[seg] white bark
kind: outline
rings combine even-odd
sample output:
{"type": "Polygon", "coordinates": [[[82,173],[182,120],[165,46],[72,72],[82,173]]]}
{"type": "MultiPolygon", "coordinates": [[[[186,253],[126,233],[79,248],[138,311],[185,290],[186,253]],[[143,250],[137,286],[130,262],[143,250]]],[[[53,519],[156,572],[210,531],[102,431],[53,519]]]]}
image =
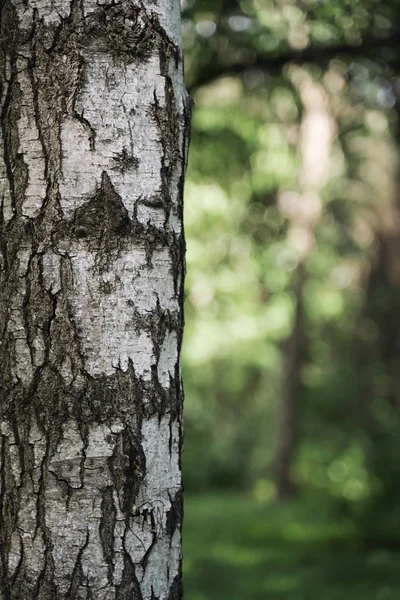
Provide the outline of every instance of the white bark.
{"type": "Polygon", "coordinates": [[[0,368],[4,376],[0,383],[1,452],[0,457],[0,599],[178,600],[181,596],[181,483],[180,466],[182,397],[179,363],[182,333],[183,236],[182,231],[182,184],[187,145],[188,103],[183,83],[179,1],[5,0],[2,9],[1,78],[3,84],[0,171],[2,258],[0,312],[1,321],[0,368]]]}

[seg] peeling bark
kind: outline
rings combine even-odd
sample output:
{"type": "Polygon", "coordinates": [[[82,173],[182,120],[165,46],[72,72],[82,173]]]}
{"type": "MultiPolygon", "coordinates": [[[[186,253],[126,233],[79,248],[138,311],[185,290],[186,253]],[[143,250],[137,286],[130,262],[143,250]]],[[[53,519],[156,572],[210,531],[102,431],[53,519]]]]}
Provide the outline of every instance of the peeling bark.
{"type": "Polygon", "coordinates": [[[0,174],[0,374],[0,600],[129,600],[178,600],[181,596],[181,499],[182,393],[180,365],[183,319],[184,240],[182,226],[182,194],[191,106],[184,88],[178,0],[167,3],[150,0],[3,0],[0,10],[0,81],[1,85],[0,174]]]}

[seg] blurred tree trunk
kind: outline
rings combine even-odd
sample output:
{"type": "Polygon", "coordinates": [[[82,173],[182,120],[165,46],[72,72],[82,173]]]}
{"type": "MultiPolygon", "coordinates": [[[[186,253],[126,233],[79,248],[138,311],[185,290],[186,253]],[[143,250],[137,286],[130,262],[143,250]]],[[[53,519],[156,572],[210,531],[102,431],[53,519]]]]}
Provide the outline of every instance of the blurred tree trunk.
{"type": "Polygon", "coordinates": [[[278,498],[283,499],[289,498],[294,492],[291,480],[290,470],[295,450],[297,434],[297,425],[299,402],[299,396],[301,392],[301,382],[300,378],[303,355],[305,348],[304,323],[303,293],[304,281],[304,264],[299,264],[296,273],[296,280],[294,292],[296,296],[296,304],[293,328],[290,336],[286,342],[286,364],[284,373],[282,417],[277,460],[277,482],[278,498]]]}
{"type": "Polygon", "coordinates": [[[1,600],[67,600],[89,598],[97,600],[181,599],[181,495],[182,393],[179,362],[182,336],[183,267],[182,196],[189,107],[183,84],[179,2],[70,0],[3,0],[0,10],[1,24],[0,69],[1,95],[0,186],[1,201],[0,344],[0,594],[1,600]]]}
{"type": "Polygon", "coordinates": [[[370,184],[376,186],[379,199],[367,214],[368,224],[373,234],[375,245],[375,255],[366,272],[364,306],[357,328],[356,353],[356,363],[358,370],[359,391],[358,396],[358,413],[366,434],[367,463],[370,471],[381,484],[380,494],[385,497],[385,502],[394,503],[398,493],[400,472],[397,457],[397,442],[400,423],[400,215],[398,171],[398,150],[386,133],[372,145],[370,160],[374,167],[370,175],[370,184]]]}
{"type": "Polygon", "coordinates": [[[280,209],[289,220],[288,243],[297,256],[294,291],[295,297],[295,312],[293,328],[286,345],[286,365],[284,373],[283,388],[282,418],[277,457],[277,485],[278,497],[282,499],[290,497],[293,491],[290,473],[296,447],[301,390],[301,373],[306,345],[305,319],[303,298],[306,279],[306,263],[313,251],[315,244],[314,232],[322,211],[321,192],[329,176],[329,167],[330,153],[335,129],[333,120],[329,112],[328,98],[321,85],[312,80],[307,74],[300,70],[294,75],[304,110],[300,130],[300,148],[301,162],[298,193],[290,192],[283,193],[278,200],[280,209]]]}

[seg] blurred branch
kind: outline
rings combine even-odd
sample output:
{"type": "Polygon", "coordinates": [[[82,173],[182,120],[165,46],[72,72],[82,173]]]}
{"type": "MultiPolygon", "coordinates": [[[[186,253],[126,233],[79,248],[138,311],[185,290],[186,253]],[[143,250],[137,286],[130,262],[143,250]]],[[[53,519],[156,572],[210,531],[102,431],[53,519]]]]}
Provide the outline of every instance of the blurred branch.
{"type": "Polygon", "coordinates": [[[189,86],[189,92],[193,93],[196,89],[211,82],[220,77],[229,73],[241,74],[250,69],[256,69],[265,71],[269,74],[279,74],[287,63],[303,64],[309,62],[325,67],[333,58],[362,56],[372,60],[383,60],[396,71],[400,68],[400,33],[396,32],[384,39],[373,37],[365,38],[361,44],[354,46],[343,44],[328,46],[311,45],[302,51],[290,50],[277,56],[258,55],[246,62],[221,63],[215,52],[206,68],[202,68],[194,82],[189,86]]]}

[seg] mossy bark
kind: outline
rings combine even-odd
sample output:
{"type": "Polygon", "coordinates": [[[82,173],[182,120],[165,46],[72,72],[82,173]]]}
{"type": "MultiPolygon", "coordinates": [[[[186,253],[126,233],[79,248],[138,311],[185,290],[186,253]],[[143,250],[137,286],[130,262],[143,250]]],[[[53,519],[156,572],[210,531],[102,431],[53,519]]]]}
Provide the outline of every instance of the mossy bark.
{"type": "Polygon", "coordinates": [[[190,109],[184,86],[180,37],[179,0],[162,3],[151,0],[2,0],[1,9],[0,81],[1,85],[0,184],[0,591],[0,600],[134,599],[141,600],[181,599],[181,538],[182,506],[180,458],[182,443],[182,390],[179,366],[183,323],[184,239],[182,225],[182,198],[190,109]]]}

